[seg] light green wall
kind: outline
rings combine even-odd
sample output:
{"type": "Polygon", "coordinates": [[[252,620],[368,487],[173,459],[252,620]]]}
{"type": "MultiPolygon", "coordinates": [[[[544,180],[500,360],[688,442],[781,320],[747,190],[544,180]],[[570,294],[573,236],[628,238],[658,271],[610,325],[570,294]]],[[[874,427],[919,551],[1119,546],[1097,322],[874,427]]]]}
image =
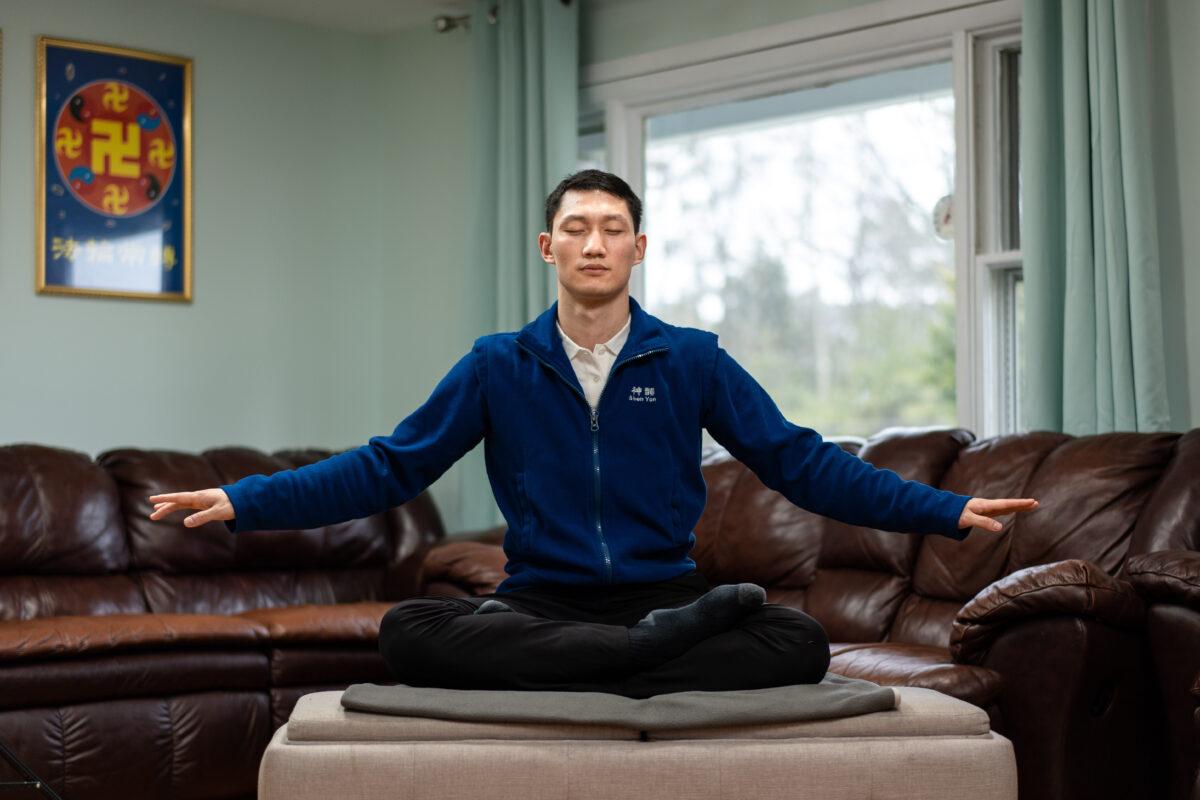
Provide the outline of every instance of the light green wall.
{"type": "Polygon", "coordinates": [[[29,441],[95,452],[120,445],[201,449],[230,442],[268,448],[289,445],[346,446],[379,426],[379,395],[363,386],[381,354],[374,315],[362,311],[372,300],[378,257],[375,215],[375,176],[360,151],[376,151],[378,129],[369,123],[374,89],[366,80],[373,46],[359,38],[248,18],[189,5],[125,0],[43,0],[0,5],[4,43],[0,150],[0,442],[29,441]],[[191,56],[194,60],[195,258],[192,304],[119,299],[51,296],[34,294],[34,59],[37,34],[127,45],[191,56]]]}
{"type": "Polygon", "coordinates": [[[1195,45],[1200,32],[1200,4],[1194,0],[1162,0],[1150,4],[1153,18],[1151,29],[1155,161],[1157,210],[1160,218],[1160,254],[1162,269],[1168,388],[1173,427],[1177,431],[1200,425],[1200,304],[1200,94],[1196,89],[1196,76],[1200,75],[1200,52],[1195,45]]]}
{"type": "MultiPolygon", "coordinates": [[[[492,301],[477,288],[480,274],[491,265],[469,263],[468,251],[470,228],[468,37],[463,30],[438,35],[428,24],[384,38],[379,70],[386,86],[375,117],[381,125],[383,178],[381,197],[384,266],[377,292],[385,334],[379,387],[386,417],[397,421],[425,400],[439,380],[470,347],[475,337],[491,331],[492,301]]],[[[434,495],[448,520],[453,519],[456,530],[484,527],[501,520],[486,479],[481,445],[456,465],[434,486],[434,495]]]]}
{"type": "MultiPolygon", "coordinates": [[[[0,0],[0,28],[3,32],[3,84],[0,88],[0,443],[36,442],[89,453],[126,446],[197,451],[218,446],[345,448],[385,434],[426,399],[437,382],[482,330],[466,258],[467,132],[466,34],[436,35],[427,26],[391,36],[361,36],[231,13],[200,4],[146,0],[0,0]],[[34,294],[34,53],[37,34],[113,43],[185,55],[194,59],[195,235],[194,300],[189,304],[34,294]]],[[[463,496],[464,474],[474,472],[473,487],[484,481],[480,449],[431,487],[450,531],[475,527],[492,521],[495,505],[486,492],[463,496]]]]}

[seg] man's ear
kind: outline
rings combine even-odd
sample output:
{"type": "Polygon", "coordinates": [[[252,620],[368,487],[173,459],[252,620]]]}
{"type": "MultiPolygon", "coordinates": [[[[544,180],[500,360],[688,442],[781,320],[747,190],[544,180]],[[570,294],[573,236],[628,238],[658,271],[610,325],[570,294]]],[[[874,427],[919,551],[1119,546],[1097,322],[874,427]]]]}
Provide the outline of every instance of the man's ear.
{"type": "Polygon", "coordinates": [[[551,264],[555,263],[554,256],[550,248],[551,240],[551,235],[546,232],[541,232],[538,237],[538,244],[540,253],[544,261],[551,264]]]}
{"type": "Polygon", "coordinates": [[[640,263],[643,261],[647,244],[647,239],[645,233],[639,233],[635,238],[635,248],[636,258],[635,263],[640,263]]]}

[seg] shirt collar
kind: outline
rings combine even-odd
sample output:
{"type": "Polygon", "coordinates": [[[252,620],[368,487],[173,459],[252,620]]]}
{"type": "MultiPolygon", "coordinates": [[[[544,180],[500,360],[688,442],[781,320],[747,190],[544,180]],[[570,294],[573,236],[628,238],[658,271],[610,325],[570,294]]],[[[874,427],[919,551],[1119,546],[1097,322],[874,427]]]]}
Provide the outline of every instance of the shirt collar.
{"type": "MultiPolygon", "coordinates": [[[[555,326],[558,303],[557,301],[517,332],[515,341],[520,347],[543,360],[547,365],[557,368],[570,384],[577,385],[573,370],[555,326]]],[[[629,348],[628,358],[670,348],[667,324],[644,311],[633,297],[629,297],[631,318],[628,338],[625,343],[629,348]]]]}
{"type": "MultiPolygon", "coordinates": [[[[599,344],[596,349],[605,348],[614,356],[618,354],[629,335],[632,318],[631,313],[622,328],[606,342],[599,344]]],[[[566,335],[556,319],[555,324],[558,333],[562,341],[569,360],[573,360],[577,353],[587,349],[578,345],[566,335]]]]}

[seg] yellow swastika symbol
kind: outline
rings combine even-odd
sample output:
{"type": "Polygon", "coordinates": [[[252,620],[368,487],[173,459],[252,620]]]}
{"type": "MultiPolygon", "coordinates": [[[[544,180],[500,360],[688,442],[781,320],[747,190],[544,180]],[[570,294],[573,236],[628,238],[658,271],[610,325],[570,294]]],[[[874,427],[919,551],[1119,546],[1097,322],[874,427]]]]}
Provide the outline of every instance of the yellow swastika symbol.
{"type": "Polygon", "coordinates": [[[129,98],[129,88],[119,83],[111,82],[105,83],[105,90],[102,96],[102,103],[103,107],[118,113],[123,113],[126,109],[129,98]]]}
{"type": "Polygon", "coordinates": [[[111,184],[105,187],[104,193],[101,205],[103,209],[115,215],[120,215],[125,213],[129,199],[129,194],[128,190],[121,186],[115,184],[111,184]]]}
{"type": "Polygon", "coordinates": [[[134,178],[140,177],[140,129],[136,123],[128,123],[125,127],[125,136],[122,135],[122,122],[114,120],[94,119],[91,124],[92,141],[91,146],[91,162],[92,172],[96,175],[110,174],[115,177],[134,178]]]}
{"type": "Polygon", "coordinates": [[[82,145],[82,134],[70,128],[64,127],[58,130],[55,140],[55,147],[58,154],[68,158],[76,158],[80,153],[82,145]]]}
{"type": "Polygon", "coordinates": [[[174,146],[161,139],[155,139],[151,144],[149,148],[147,159],[152,165],[165,169],[169,168],[172,164],[174,159],[174,146]]]}

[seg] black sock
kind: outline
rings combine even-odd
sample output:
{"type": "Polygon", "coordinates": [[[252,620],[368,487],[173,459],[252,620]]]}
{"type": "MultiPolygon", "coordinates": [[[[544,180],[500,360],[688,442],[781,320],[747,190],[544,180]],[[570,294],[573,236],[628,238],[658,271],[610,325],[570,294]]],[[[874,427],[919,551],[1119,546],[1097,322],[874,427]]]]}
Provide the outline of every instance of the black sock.
{"type": "Polygon", "coordinates": [[[511,607],[501,601],[493,599],[489,599],[480,605],[473,613],[478,614],[505,612],[511,612],[514,610],[511,607]]]}
{"type": "Polygon", "coordinates": [[[682,654],[702,640],[730,629],[746,615],[761,607],[765,600],[765,591],[754,583],[725,584],[712,589],[690,604],[677,608],[653,610],[629,630],[629,637],[631,660],[636,669],[641,670],[668,661],[682,654]]]}

